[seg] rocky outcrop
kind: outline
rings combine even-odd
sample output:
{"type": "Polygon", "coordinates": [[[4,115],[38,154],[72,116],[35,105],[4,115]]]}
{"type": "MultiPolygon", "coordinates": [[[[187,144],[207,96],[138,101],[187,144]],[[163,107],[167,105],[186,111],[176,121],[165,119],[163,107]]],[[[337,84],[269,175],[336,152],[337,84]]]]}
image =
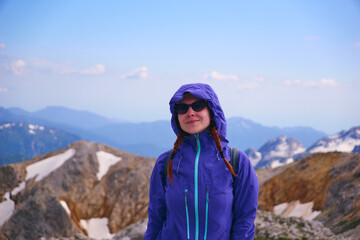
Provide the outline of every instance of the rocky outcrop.
{"type": "Polygon", "coordinates": [[[273,214],[269,212],[258,211],[257,216],[255,222],[256,229],[255,235],[255,239],[315,239],[324,239],[333,240],[348,239],[342,236],[337,236],[333,233],[320,222],[318,221],[306,221],[301,218],[293,217],[280,217],[273,214]]]}
{"type": "MultiPolygon", "coordinates": [[[[289,218],[281,217],[275,215],[269,212],[258,211],[255,223],[256,230],[254,239],[327,239],[332,240],[349,239],[342,236],[336,235],[331,232],[328,228],[324,227],[322,223],[318,221],[306,221],[300,218],[293,217],[289,218]]],[[[115,235],[112,240],[139,240],[143,239],[144,233],[146,229],[147,219],[144,219],[130,226],[129,226],[115,235]]]]}
{"type": "Polygon", "coordinates": [[[149,179],[154,165],[155,159],[141,157],[111,148],[105,145],[90,142],[80,141],[69,146],[65,149],[41,156],[26,162],[8,165],[0,167],[0,175],[1,195],[3,200],[0,204],[13,202],[14,208],[10,218],[6,220],[1,228],[0,239],[13,239],[17,238],[30,239],[36,239],[40,237],[70,237],[78,234],[89,235],[90,229],[84,223],[93,219],[105,219],[107,224],[102,227],[111,235],[147,216],[149,179]]]}
{"type": "Polygon", "coordinates": [[[147,224],[148,220],[149,219],[145,218],[136,223],[129,226],[124,229],[116,234],[113,238],[112,240],[142,240],[144,236],[144,234],[147,228],[147,224]]]}
{"type": "Polygon", "coordinates": [[[300,161],[296,162],[274,177],[263,183],[260,189],[259,200],[259,208],[268,211],[273,211],[274,207],[280,204],[296,201],[303,203],[313,202],[313,210],[322,212],[315,219],[320,221],[335,233],[343,233],[355,228],[359,224],[360,210],[360,154],[332,152],[333,153],[320,153],[311,155],[300,161]]]}

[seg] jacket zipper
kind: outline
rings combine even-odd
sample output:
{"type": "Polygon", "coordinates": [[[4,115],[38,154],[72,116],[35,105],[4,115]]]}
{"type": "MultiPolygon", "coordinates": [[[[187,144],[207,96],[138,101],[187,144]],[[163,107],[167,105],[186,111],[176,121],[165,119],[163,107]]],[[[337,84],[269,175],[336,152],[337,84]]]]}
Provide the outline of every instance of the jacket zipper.
{"type": "Polygon", "coordinates": [[[201,147],[200,148],[199,134],[196,134],[195,137],[196,137],[197,145],[197,152],[195,162],[195,170],[194,174],[195,186],[195,191],[194,195],[195,203],[195,240],[198,240],[199,238],[199,222],[198,203],[198,169],[200,153],[201,147]]]}
{"type": "Polygon", "coordinates": [[[190,239],[189,224],[189,217],[188,210],[187,201],[187,197],[188,189],[185,189],[185,206],[186,212],[187,228],[187,239],[190,239]]]}
{"type": "Polygon", "coordinates": [[[207,236],[207,232],[208,220],[208,213],[209,197],[209,189],[207,189],[206,196],[206,214],[205,223],[205,227],[204,240],[206,240],[207,236]]]}

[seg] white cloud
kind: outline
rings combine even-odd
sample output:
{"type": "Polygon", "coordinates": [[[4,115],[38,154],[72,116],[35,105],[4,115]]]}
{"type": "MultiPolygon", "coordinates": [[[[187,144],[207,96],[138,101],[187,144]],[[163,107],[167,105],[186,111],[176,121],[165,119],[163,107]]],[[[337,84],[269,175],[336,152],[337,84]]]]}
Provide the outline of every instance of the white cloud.
{"type": "Polygon", "coordinates": [[[319,39],[319,37],[318,36],[308,35],[309,36],[305,36],[304,39],[308,41],[314,41],[319,39]]]}
{"type": "Polygon", "coordinates": [[[339,83],[337,82],[333,79],[330,79],[324,78],[320,80],[320,84],[323,86],[335,86],[333,87],[339,86],[339,83]]]}
{"type": "Polygon", "coordinates": [[[3,43],[0,43],[0,47],[1,49],[5,49],[6,47],[7,46],[3,43]]]}
{"type": "MultiPolygon", "coordinates": [[[[33,74],[49,73],[59,75],[74,74],[93,75],[97,75],[105,73],[105,66],[102,64],[98,64],[94,66],[89,68],[81,69],[70,68],[71,62],[54,62],[42,59],[32,58],[27,60],[17,60],[10,65],[11,72],[16,75],[33,74]]],[[[6,65],[2,68],[6,69],[6,65]]]]}
{"type": "Polygon", "coordinates": [[[8,92],[8,89],[6,88],[0,88],[0,93],[4,92],[8,92]]]}
{"type": "Polygon", "coordinates": [[[148,68],[143,66],[143,67],[138,68],[131,72],[126,74],[124,74],[119,78],[126,79],[144,79],[148,77],[148,68]]]}
{"type": "Polygon", "coordinates": [[[80,70],[79,71],[80,74],[92,75],[96,75],[101,74],[105,72],[105,66],[101,64],[98,64],[94,66],[94,67],[86,69],[80,70]]]}
{"type": "Polygon", "coordinates": [[[101,74],[105,72],[105,66],[101,64],[98,64],[93,67],[85,69],[74,69],[64,68],[64,69],[60,71],[60,74],[66,75],[67,74],[76,74],[93,75],[97,75],[101,74]]]}
{"type": "Polygon", "coordinates": [[[230,74],[226,75],[227,74],[221,74],[215,71],[214,71],[209,74],[203,75],[203,78],[208,79],[224,82],[231,84],[235,88],[239,90],[248,89],[254,89],[258,87],[259,87],[261,82],[264,82],[264,78],[262,77],[253,78],[249,80],[240,79],[237,75],[230,74]]]}
{"type": "Polygon", "coordinates": [[[17,60],[11,64],[11,69],[13,73],[14,74],[19,76],[24,74],[25,68],[26,64],[27,65],[25,61],[20,59],[21,60],[17,60]]]}
{"type": "Polygon", "coordinates": [[[205,74],[203,77],[206,79],[210,79],[224,81],[231,81],[238,80],[238,76],[234,75],[229,75],[221,74],[215,71],[213,71],[209,74],[205,74]]]}
{"type": "Polygon", "coordinates": [[[252,80],[244,82],[245,83],[241,83],[237,85],[237,89],[241,90],[246,89],[250,89],[248,90],[254,89],[258,87],[259,87],[261,82],[264,82],[264,78],[263,77],[259,77],[257,78],[253,78],[252,80]]]}
{"type": "Polygon", "coordinates": [[[294,86],[313,87],[335,87],[341,85],[333,79],[324,78],[319,81],[310,81],[294,80],[293,81],[287,80],[283,82],[285,85],[294,86]]]}

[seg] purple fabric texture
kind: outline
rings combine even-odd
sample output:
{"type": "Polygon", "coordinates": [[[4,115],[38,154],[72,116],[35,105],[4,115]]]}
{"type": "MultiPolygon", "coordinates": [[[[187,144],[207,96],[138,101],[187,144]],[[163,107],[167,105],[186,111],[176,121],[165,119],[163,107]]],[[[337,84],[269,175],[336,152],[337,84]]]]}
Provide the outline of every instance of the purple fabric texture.
{"type": "MultiPolygon", "coordinates": [[[[238,177],[234,180],[221,157],[210,132],[206,131],[194,136],[185,136],[173,160],[173,186],[165,176],[165,168],[166,160],[170,151],[161,154],[157,160],[151,177],[149,194],[150,198],[148,210],[149,220],[144,239],[206,239],[210,240],[229,239],[253,239],[255,231],[254,221],[256,216],[259,187],[258,180],[253,167],[248,158],[241,150],[239,154],[239,166],[237,172],[238,177]],[[195,169],[195,159],[198,159],[198,165],[195,169]],[[197,194],[197,201],[194,200],[197,194]]],[[[230,148],[226,139],[226,120],[218,99],[212,88],[208,85],[199,83],[183,85],[170,100],[170,110],[172,114],[171,124],[176,135],[179,131],[174,114],[174,104],[180,101],[187,92],[200,99],[208,100],[208,105],[214,114],[214,120],[220,136],[226,160],[230,161],[230,148]]]]}

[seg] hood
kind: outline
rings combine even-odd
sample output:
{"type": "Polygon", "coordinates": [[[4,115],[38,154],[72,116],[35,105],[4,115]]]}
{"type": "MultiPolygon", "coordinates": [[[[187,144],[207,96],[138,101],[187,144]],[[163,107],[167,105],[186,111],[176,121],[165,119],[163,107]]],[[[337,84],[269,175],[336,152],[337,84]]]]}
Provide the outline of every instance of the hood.
{"type": "Polygon", "coordinates": [[[189,93],[198,98],[199,99],[203,99],[208,101],[208,106],[212,111],[214,115],[214,119],[217,130],[220,137],[225,140],[226,138],[226,119],[217,96],[213,89],[209,85],[201,83],[196,83],[192,84],[186,84],[180,87],[175,93],[169,102],[171,114],[172,114],[171,123],[173,129],[176,135],[178,134],[179,130],[178,126],[176,122],[176,115],[174,111],[174,105],[180,101],[183,97],[185,93],[189,93]]]}

